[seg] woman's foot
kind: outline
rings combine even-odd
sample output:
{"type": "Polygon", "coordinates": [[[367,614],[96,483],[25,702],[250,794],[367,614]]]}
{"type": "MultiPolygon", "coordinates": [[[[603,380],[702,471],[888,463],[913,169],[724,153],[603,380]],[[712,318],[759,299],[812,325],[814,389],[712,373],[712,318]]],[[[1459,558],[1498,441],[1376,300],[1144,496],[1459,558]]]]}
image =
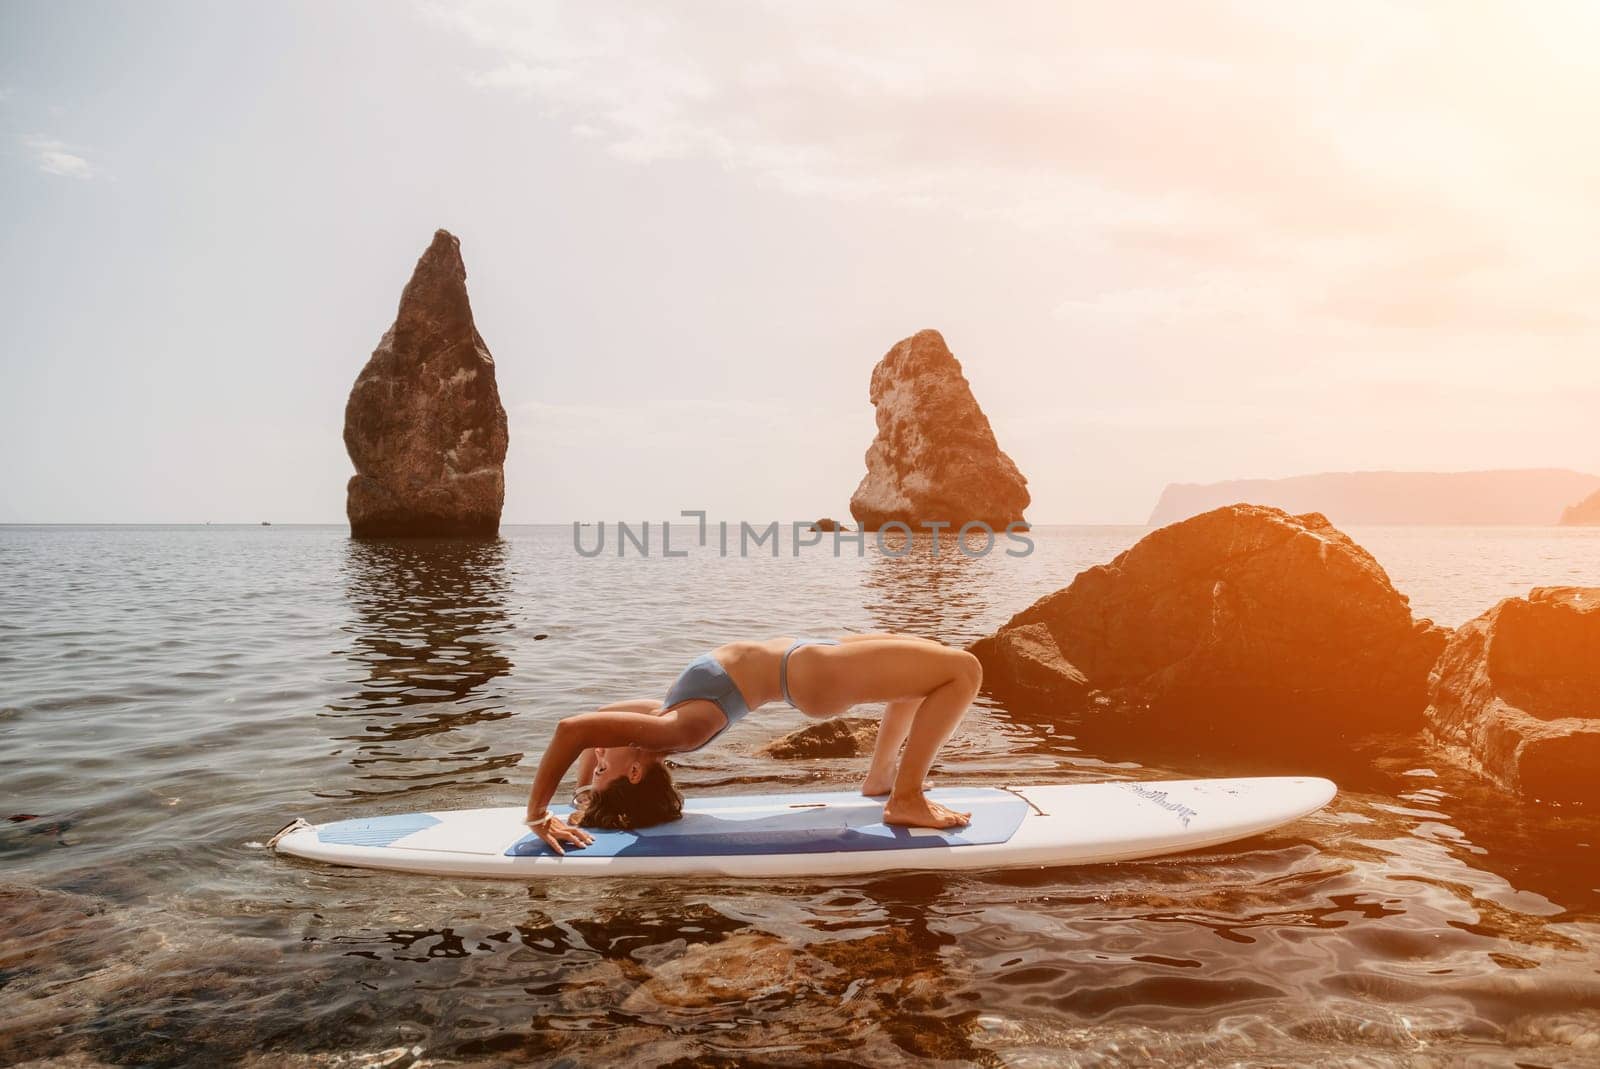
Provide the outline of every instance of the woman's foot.
{"type": "Polygon", "coordinates": [[[870,772],[862,784],[861,793],[865,796],[872,797],[888,795],[891,793],[895,777],[893,769],[889,772],[881,775],[870,772]]]}
{"type": "Polygon", "coordinates": [[[964,826],[970,823],[971,813],[957,812],[929,799],[925,795],[919,794],[910,798],[899,798],[891,796],[884,809],[884,823],[890,825],[941,829],[964,826]]]}

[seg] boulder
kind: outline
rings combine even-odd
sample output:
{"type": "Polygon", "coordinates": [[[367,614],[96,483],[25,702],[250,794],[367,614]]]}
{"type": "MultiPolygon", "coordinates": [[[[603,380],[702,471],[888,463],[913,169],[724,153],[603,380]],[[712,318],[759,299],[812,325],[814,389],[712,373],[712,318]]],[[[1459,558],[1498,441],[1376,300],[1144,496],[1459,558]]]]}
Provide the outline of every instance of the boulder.
{"type": "Polygon", "coordinates": [[[973,644],[971,650],[983,663],[985,677],[991,689],[1035,696],[1060,703],[1068,709],[1080,709],[1093,694],[1093,689],[1084,674],[1063,656],[1058,642],[1047,623],[1042,620],[1019,623],[1014,619],[994,635],[973,644]]]}
{"type": "Polygon", "coordinates": [[[1446,630],[1413,618],[1407,601],[1372,557],[1318,513],[1295,516],[1274,508],[1241,504],[1220,508],[1155,531],[1110,562],[1081,572],[1069,586],[1038,601],[969,649],[983,662],[985,687],[1022,714],[1080,715],[1083,736],[1126,730],[1141,740],[1183,735],[1273,748],[1280,742],[1314,744],[1421,725],[1430,668],[1445,643],[1446,630]]]}
{"type": "MultiPolygon", "coordinates": [[[[244,1022],[284,1013],[283,1000],[295,997],[279,984],[241,1001],[238,994],[283,961],[283,949],[273,938],[237,936],[168,902],[132,906],[93,896],[14,883],[0,883],[0,967],[6,1013],[0,1020],[0,1065],[15,1065],[37,1059],[44,1065],[88,1064],[86,1047],[115,1065],[237,1065],[252,1041],[244,1022]]],[[[317,965],[303,966],[305,982],[312,986],[329,978],[317,965]]]]}
{"type": "Polygon", "coordinates": [[[809,531],[820,532],[849,531],[848,527],[844,526],[834,519],[825,517],[817,520],[809,526],[809,531]]]}
{"type": "Polygon", "coordinates": [[[1429,733],[1493,781],[1524,796],[1546,801],[1600,801],[1600,588],[1553,587],[1533,589],[1526,598],[1508,598],[1455,631],[1431,675],[1427,722],[1429,733]]]}
{"type": "Polygon", "coordinates": [[[867,718],[833,717],[806,726],[769,742],[757,751],[760,755],[780,759],[826,758],[845,758],[872,754],[875,746],[879,725],[879,720],[867,718]]]}
{"type": "Polygon", "coordinates": [[[1025,479],[998,445],[988,420],[976,401],[958,363],[937,331],[925,330],[896,344],[873,369],[869,396],[876,409],[877,434],[865,456],[867,471],[850,502],[851,513],[864,530],[877,530],[896,520],[917,531],[924,521],[947,522],[955,529],[968,522],[981,521],[998,531],[1024,521],[1023,512],[1030,502],[1025,479]]]}
{"type": "Polygon", "coordinates": [[[850,979],[831,965],[780,938],[762,932],[750,931],[736,933],[716,942],[692,945],[680,956],[655,967],[650,978],[634,990],[622,1004],[624,1012],[644,1013],[657,1008],[702,1009],[725,1004],[747,1004],[766,997],[782,996],[793,997],[809,989],[828,994],[845,989],[850,979]]]}
{"type": "Polygon", "coordinates": [[[1596,491],[1581,501],[1563,510],[1560,521],[1561,525],[1600,525],[1600,491],[1596,491]]]}
{"type": "Polygon", "coordinates": [[[360,537],[457,535],[496,535],[504,497],[503,465],[508,443],[507,419],[497,391],[494,360],[475,327],[465,284],[466,276],[457,238],[440,229],[418,263],[402,295],[395,320],[355,382],[346,406],[344,440],[357,472],[347,487],[347,513],[353,535],[360,537]]]}

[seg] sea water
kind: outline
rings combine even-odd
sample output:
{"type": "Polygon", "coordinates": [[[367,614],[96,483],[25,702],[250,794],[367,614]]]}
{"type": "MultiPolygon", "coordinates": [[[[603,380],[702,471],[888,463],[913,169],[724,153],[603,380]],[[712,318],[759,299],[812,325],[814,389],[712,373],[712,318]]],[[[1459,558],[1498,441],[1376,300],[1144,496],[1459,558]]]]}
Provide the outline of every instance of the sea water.
{"type": "MultiPolygon", "coordinates": [[[[659,697],[687,659],[728,639],[849,630],[898,630],[964,644],[1139,539],[1143,528],[1038,528],[1030,556],[887,553],[810,547],[799,556],[580,556],[570,527],[507,527],[498,541],[357,542],[341,527],[0,527],[0,1062],[69,1056],[115,1064],[307,1063],[392,1065],[461,1062],[897,1064],[913,1057],[948,1064],[1246,1063],[1447,1064],[1476,1057],[1561,1065],[1600,1059],[1600,818],[1508,798],[1407,742],[1347,779],[1330,809],[1271,835],[1191,855],[1123,865],[991,873],[913,873],[854,880],[492,883],[338,869],[274,857],[262,844],[294,815],[320,822],[382,812],[519,804],[556,719],[618,698],[659,697]]],[[[1558,528],[1351,528],[1422,614],[1452,626],[1533,585],[1600,584],[1600,531],[1558,528]]],[[[946,785],[1235,774],[1226,751],[1161,763],[1140,752],[1097,752],[1076,744],[1069,725],[1026,721],[984,698],[934,768],[946,785]]],[[[769,706],[707,750],[678,758],[677,778],[689,794],[851,787],[864,760],[774,761],[755,750],[804,718],[769,706]]]]}

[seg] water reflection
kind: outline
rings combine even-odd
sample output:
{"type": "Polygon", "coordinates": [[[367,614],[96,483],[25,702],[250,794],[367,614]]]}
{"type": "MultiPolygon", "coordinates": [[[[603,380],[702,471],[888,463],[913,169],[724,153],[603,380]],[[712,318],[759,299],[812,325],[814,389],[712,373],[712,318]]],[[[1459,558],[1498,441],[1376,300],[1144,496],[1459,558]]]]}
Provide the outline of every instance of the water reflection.
{"type": "Polygon", "coordinates": [[[427,977],[386,992],[387,1008],[451,1023],[442,1053],[462,1059],[582,1055],[584,1065],[759,1057],[769,1043],[792,1047],[800,1020],[808,1055],[850,1057],[858,1064],[897,1064],[911,1057],[972,1061],[982,1056],[972,1042],[979,997],[941,914],[960,909],[937,876],[921,874],[879,880],[861,888],[778,887],[778,900],[752,896],[749,885],[667,886],[677,893],[665,895],[613,884],[529,892],[533,905],[518,921],[471,913],[420,926],[363,928],[327,939],[327,950],[386,968],[424,969],[427,977]],[[486,1001],[483,991],[505,992],[505,997],[486,1001]]]}
{"type": "MultiPolygon", "coordinates": [[[[870,550],[870,564],[863,572],[863,605],[880,629],[939,639],[949,644],[963,645],[979,637],[992,613],[989,591],[1008,588],[1000,572],[1015,559],[1005,556],[1007,543],[1000,537],[989,552],[980,556],[969,556],[957,547],[953,533],[945,532],[935,553],[932,535],[919,535],[909,538],[897,531],[884,533],[885,552],[870,550]]],[[[981,553],[985,540],[981,532],[972,532],[966,542],[968,553],[981,553]]]]}
{"type": "Polygon", "coordinates": [[[1458,883],[1464,873],[1492,874],[1500,880],[1478,878],[1481,885],[1472,907],[1485,917],[1495,916],[1498,927],[1509,932],[1513,926],[1497,922],[1510,915],[1526,918],[1539,928],[1577,916],[1600,914],[1600,812],[1581,805],[1551,805],[1521,798],[1457,766],[1428,742],[1416,741],[1393,752],[1381,765],[1394,777],[1388,792],[1396,802],[1382,806],[1388,822],[1401,824],[1408,836],[1440,852],[1451,864],[1441,874],[1458,883]]]}
{"type": "Polygon", "coordinates": [[[328,796],[390,794],[438,787],[508,782],[500,773],[522,759],[518,752],[499,752],[472,731],[474,725],[511,716],[504,693],[494,684],[513,669],[501,637],[512,630],[506,542],[473,540],[348,540],[342,572],[354,620],[345,629],[352,639],[343,653],[358,670],[355,692],[327,705],[327,715],[338,720],[336,741],[354,744],[346,754],[359,783],[328,796]]]}

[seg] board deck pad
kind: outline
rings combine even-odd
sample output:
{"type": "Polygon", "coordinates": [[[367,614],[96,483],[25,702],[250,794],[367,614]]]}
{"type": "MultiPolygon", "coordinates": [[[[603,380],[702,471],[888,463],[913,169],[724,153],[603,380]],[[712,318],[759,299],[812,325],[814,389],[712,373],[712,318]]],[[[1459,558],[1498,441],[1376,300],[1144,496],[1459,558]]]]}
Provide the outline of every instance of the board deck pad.
{"type": "MultiPolygon", "coordinates": [[[[930,791],[930,798],[959,811],[973,814],[970,825],[954,829],[905,828],[882,823],[883,800],[845,792],[708,799],[676,821],[635,831],[588,829],[596,841],[583,849],[585,857],[695,857],[950,848],[1007,842],[1030,809],[1023,797],[997,788],[955,788],[930,791]]],[[[530,832],[506,850],[508,856],[529,856],[553,853],[540,838],[530,832]]]]}
{"type": "Polygon", "coordinates": [[[590,830],[596,842],[558,855],[527,830],[522,805],[373,816],[314,825],[299,819],[272,836],[269,845],[275,852],[317,862],[432,875],[509,879],[580,877],[670,878],[674,877],[789,878],[865,875],[905,869],[991,871],[1013,868],[1112,863],[1205,849],[1271,831],[1317,811],[1336,795],[1335,784],[1316,777],[1257,777],[1228,779],[1083,781],[1061,784],[984,786],[935,789],[929,796],[953,808],[973,813],[971,825],[948,830],[892,827],[882,823],[882,799],[841,791],[797,794],[692,796],[680,820],[637,831],[590,830]]]}
{"type": "Polygon", "coordinates": [[[421,814],[401,814],[346,820],[319,826],[316,831],[319,842],[336,845],[374,847],[389,847],[403,837],[443,823],[438,817],[425,813],[421,814]]]}

